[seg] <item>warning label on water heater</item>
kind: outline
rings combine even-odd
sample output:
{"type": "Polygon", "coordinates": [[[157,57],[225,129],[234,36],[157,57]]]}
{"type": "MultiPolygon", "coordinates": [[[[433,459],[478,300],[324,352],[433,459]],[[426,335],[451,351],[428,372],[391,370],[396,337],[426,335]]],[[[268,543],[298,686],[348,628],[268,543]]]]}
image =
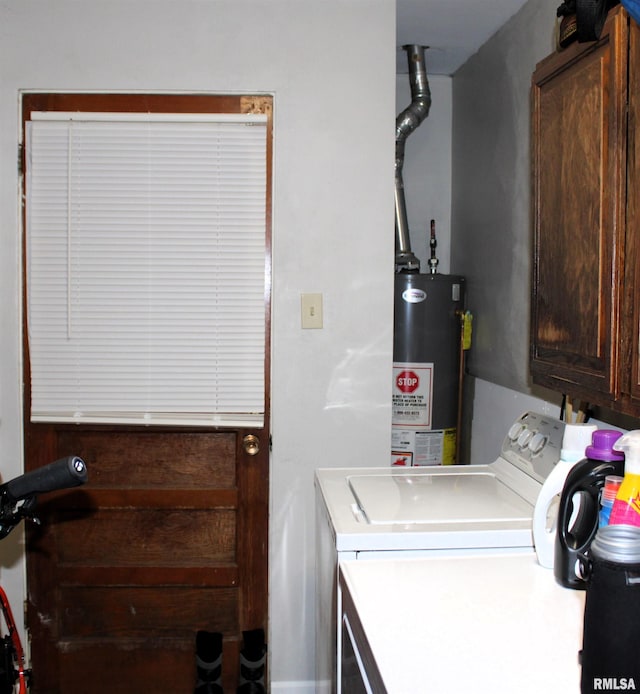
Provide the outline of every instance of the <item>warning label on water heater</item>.
{"type": "Polygon", "coordinates": [[[408,466],[449,465],[455,463],[456,451],[456,428],[441,430],[432,430],[402,429],[394,428],[392,432],[391,466],[408,466]]]}
{"type": "Polygon", "coordinates": [[[392,426],[409,427],[419,427],[427,429],[431,429],[432,415],[433,363],[399,363],[395,362],[393,368],[392,422],[392,426]]]}

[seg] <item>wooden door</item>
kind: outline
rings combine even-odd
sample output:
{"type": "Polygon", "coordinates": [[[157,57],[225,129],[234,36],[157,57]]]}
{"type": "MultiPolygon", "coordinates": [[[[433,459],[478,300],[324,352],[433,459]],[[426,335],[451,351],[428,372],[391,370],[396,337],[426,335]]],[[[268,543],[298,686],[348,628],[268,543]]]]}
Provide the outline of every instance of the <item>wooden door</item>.
{"type": "Polygon", "coordinates": [[[531,327],[531,371],[535,383],[604,405],[617,397],[619,344],[618,327],[625,211],[627,18],[620,7],[611,12],[600,40],[591,44],[575,44],[540,63],[533,77],[532,91],[533,111],[533,166],[534,264],[531,327]]]}
{"type": "MultiPolygon", "coordinates": [[[[43,525],[29,527],[27,547],[27,616],[36,694],[191,693],[196,683],[195,642],[197,630],[223,633],[223,687],[231,693],[237,687],[242,630],[267,628],[267,572],[269,461],[269,280],[265,273],[265,414],[263,427],[251,429],[112,426],[30,423],[29,358],[25,326],[25,467],[32,470],[70,452],[81,456],[87,463],[90,481],[82,488],[41,498],[39,507],[43,525]],[[259,447],[246,445],[246,436],[256,437],[259,447]]],[[[81,108],[112,111],[114,99],[124,104],[126,97],[89,95],[81,108]]],[[[170,109],[218,108],[203,96],[173,100],[170,109]]],[[[57,96],[44,104],[70,110],[70,105],[57,96]]],[[[168,109],[164,99],[143,97],[158,108],[168,109]]]]}

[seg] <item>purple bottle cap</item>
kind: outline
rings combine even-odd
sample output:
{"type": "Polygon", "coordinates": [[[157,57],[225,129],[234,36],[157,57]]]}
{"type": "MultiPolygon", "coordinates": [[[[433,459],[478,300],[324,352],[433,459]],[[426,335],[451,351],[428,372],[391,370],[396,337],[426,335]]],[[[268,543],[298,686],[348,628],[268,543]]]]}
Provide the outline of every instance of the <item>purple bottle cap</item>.
{"type": "Polygon", "coordinates": [[[613,444],[622,436],[623,432],[612,430],[603,429],[597,430],[592,434],[592,444],[586,448],[585,453],[586,457],[590,459],[604,461],[619,461],[624,460],[624,454],[619,451],[613,450],[613,444]]]}

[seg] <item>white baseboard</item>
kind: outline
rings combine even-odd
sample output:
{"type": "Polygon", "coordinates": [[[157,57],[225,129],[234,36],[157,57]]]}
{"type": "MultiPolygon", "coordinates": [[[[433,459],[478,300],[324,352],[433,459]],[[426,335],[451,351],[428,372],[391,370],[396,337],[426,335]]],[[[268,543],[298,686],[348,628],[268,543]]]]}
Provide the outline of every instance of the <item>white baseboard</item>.
{"type": "Polygon", "coordinates": [[[318,694],[321,692],[329,692],[329,684],[327,681],[326,686],[322,686],[324,683],[317,683],[314,681],[286,681],[282,682],[271,682],[270,687],[271,694],[318,694]]]}

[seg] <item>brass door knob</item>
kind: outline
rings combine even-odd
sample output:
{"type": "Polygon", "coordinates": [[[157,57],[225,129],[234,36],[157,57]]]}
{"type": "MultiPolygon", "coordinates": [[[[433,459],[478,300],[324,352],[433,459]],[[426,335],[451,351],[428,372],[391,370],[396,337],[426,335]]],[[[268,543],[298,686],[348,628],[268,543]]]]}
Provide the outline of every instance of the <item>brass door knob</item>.
{"type": "Polygon", "coordinates": [[[245,452],[249,455],[255,455],[259,452],[260,446],[260,442],[258,437],[254,435],[250,434],[243,437],[243,445],[245,452]]]}

